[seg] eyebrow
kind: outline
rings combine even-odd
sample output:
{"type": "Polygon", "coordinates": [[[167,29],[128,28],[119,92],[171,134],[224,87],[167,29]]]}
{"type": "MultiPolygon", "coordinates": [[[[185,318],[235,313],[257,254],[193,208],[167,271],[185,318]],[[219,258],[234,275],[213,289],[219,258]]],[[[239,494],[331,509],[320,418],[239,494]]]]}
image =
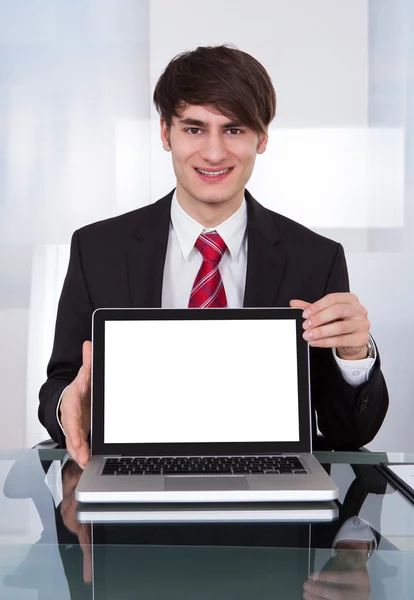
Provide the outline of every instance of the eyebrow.
{"type": "MultiPolygon", "coordinates": [[[[189,118],[185,118],[178,121],[180,124],[195,127],[199,127],[208,128],[208,123],[204,121],[196,119],[189,118]]],[[[243,126],[241,122],[237,121],[231,121],[223,124],[221,129],[226,129],[239,128],[243,126]]]]}

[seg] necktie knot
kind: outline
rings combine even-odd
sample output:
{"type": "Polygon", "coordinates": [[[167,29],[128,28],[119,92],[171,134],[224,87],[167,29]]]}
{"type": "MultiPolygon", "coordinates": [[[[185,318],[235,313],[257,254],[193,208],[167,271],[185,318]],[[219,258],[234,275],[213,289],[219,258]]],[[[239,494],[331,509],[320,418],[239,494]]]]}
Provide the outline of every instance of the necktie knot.
{"type": "Polygon", "coordinates": [[[201,234],[196,241],[195,246],[201,254],[204,260],[211,262],[219,263],[227,247],[224,241],[221,237],[217,232],[201,234]]]}

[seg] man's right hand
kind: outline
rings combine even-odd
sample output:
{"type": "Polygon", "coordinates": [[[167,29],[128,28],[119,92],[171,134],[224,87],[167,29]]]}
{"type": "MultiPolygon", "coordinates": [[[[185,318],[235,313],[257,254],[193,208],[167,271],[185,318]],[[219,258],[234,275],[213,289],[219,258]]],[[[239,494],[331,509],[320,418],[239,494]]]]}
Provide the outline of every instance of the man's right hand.
{"type": "Polygon", "coordinates": [[[90,430],[91,404],[91,370],[92,346],[90,341],[84,341],[82,349],[82,365],[75,379],[66,389],[63,395],[60,408],[60,415],[61,423],[65,433],[67,450],[80,467],[84,468],[89,458],[89,453],[88,438],[90,430]]]}
{"type": "Polygon", "coordinates": [[[62,470],[62,493],[63,497],[60,507],[63,522],[70,531],[78,536],[79,543],[81,547],[83,555],[83,578],[85,583],[92,583],[92,556],[91,533],[91,524],[79,523],[76,517],[76,510],[78,503],[75,498],[75,490],[81,476],[82,471],[75,462],[68,460],[62,470]]]}

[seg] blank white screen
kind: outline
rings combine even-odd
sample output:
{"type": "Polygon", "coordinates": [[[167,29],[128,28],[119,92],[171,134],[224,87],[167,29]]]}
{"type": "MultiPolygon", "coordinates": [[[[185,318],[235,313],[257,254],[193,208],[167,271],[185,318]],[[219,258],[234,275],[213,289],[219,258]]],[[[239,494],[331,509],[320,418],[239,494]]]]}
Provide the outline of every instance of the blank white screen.
{"type": "Polygon", "coordinates": [[[296,324],[294,320],[196,320],[192,321],[110,321],[105,324],[105,406],[104,443],[186,443],[221,442],[299,441],[296,339],[296,324]]]}

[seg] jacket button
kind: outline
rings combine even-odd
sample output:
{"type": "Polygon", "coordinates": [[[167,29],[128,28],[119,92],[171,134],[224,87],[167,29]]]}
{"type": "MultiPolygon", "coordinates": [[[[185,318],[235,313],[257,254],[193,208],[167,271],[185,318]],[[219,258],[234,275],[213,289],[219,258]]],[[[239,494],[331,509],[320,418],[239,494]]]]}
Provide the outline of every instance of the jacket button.
{"type": "Polygon", "coordinates": [[[368,403],[370,399],[370,395],[369,394],[365,394],[361,396],[359,403],[359,412],[362,412],[366,410],[368,406],[368,403]]]}

